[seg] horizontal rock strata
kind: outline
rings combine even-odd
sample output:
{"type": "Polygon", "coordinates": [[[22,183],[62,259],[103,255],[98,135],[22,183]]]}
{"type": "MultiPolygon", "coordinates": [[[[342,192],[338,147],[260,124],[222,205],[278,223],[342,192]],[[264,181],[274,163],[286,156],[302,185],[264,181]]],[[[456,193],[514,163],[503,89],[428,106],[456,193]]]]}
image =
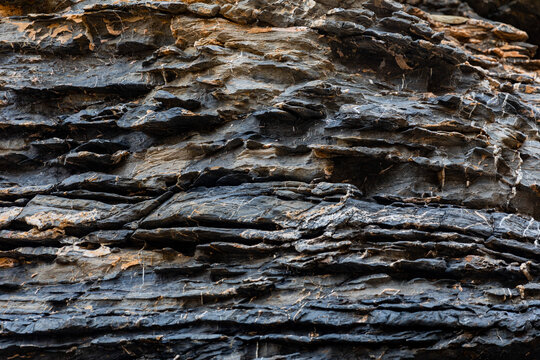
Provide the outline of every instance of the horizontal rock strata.
{"type": "Polygon", "coordinates": [[[110,1],[98,0],[28,1],[7,0],[0,5],[0,356],[9,359],[350,359],[534,359],[540,357],[540,137],[540,62],[526,32],[502,21],[512,18],[486,8],[486,1],[469,6],[465,1],[317,0],[110,1]]]}

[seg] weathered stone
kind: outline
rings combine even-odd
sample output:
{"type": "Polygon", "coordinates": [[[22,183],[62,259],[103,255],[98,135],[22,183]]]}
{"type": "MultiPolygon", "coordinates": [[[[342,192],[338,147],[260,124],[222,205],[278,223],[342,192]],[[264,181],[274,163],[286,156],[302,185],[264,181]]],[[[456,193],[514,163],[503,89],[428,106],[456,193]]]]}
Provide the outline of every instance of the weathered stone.
{"type": "Polygon", "coordinates": [[[540,61],[535,59],[539,13],[535,1],[393,0],[287,0],[39,1],[5,0],[0,9],[0,359],[42,359],[248,359],[405,359],[539,359],[540,195],[540,61]]]}

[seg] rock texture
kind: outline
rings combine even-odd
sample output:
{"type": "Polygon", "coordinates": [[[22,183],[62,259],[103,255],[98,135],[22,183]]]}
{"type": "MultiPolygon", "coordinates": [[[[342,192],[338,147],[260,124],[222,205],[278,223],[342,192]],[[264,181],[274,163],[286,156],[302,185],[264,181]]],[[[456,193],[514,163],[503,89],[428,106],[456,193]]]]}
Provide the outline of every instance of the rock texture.
{"type": "Polygon", "coordinates": [[[403,2],[416,5],[435,12],[450,15],[457,15],[477,17],[479,15],[486,17],[490,19],[510,24],[528,32],[531,42],[540,46],[540,3],[536,0],[399,0],[403,2]]]}
{"type": "MultiPolygon", "coordinates": [[[[29,1],[7,0],[0,5],[0,299],[0,357],[7,359],[352,359],[534,359],[540,357],[540,137],[540,64],[524,30],[482,18],[460,1],[315,0],[113,1],[99,0],[29,1]]],[[[485,15],[481,0],[473,7],[485,15]]]]}

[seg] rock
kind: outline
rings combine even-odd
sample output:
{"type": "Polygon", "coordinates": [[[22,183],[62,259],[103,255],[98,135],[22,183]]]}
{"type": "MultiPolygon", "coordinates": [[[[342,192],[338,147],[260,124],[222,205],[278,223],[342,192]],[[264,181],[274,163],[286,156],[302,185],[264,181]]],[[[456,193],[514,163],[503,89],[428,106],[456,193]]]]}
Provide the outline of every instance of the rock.
{"type": "Polygon", "coordinates": [[[168,92],[163,90],[158,90],[154,96],[154,99],[158,101],[163,104],[166,108],[180,107],[184,108],[188,110],[195,110],[201,107],[201,103],[197,100],[193,99],[189,99],[185,100],[178,97],[168,92]]]}
{"type": "Polygon", "coordinates": [[[92,192],[103,191],[127,195],[131,195],[139,193],[146,193],[154,195],[161,193],[165,190],[164,184],[156,183],[152,181],[132,179],[104,173],[90,172],[81,174],[73,175],[64,179],[58,186],[58,189],[63,190],[88,190],[92,192]]]}
{"type": "Polygon", "coordinates": [[[24,208],[18,207],[6,207],[8,208],[3,207],[5,208],[0,208],[0,229],[4,228],[9,226],[9,225],[20,213],[23,209],[24,208]]]}
{"type": "Polygon", "coordinates": [[[307,184],[278,184],[268,183],[252,184],[248,183],[233,187],[198,188],[188,192],[176,194],[166,203],[141,223],[141,227],[161,227],[165,225],[172,225],[188,223],[220,223],[266,229],[278,228],[286,219],[287,215],[304,212],[312,207],[311,203],[304,201],[295,201],[285,202],[272,195],[279,189],[290,189],[294,192],[296,186],[302,187],[309,191],[307,184]],[[216,210],[216,206],[223,209],[223,213],[216,210]],[[234,212],[229,211],[236,208],[234,212]]]}
{"type": "Polygon", "coordinates": [[[510,26],[502,24],[504,25],[502,25],[497,26],[494,30],[493,28],[493,33],[500,38],[504,40],[511,41],[525,41],[529,38],[528,37],[527,33],[519,30],[510,26]]]}
{"type": "Polygon", "coordinates": [[[178,131],[185,130],[210,128],[222,123],[218,116],[209,114],[197,114],[180,107],[175,107],[162,111],[156,111],[151,108],[140,107],[142,108],[126,114],[119,122],[120,126],[124,128],[130,128],[137,131],[147,132],[153,134],[173,134],[178,131]]]}
{"type": "Polygon", "coordinates": [[[213,4],[197,3],[193,3],[189,5],[188,5],[187,9],[194,14],[199,16],[206,17],[210,17],[208,18],[214,17],[218,14],[220,10],[220,6],[218,5],[213,4]]]}
{"type": "Polygon", "coordinates": [[[96,244],[108,246],[121,246],[125,245],[133,231],[127,230],[102,230],[100,231],[93,232],[83,237],[81,240],[82,243],[96,245],[96,244]]]}
{"type": "Polygon", "coordinates": [[[423,0],[315,1],[294,0],[116,1],[111,0],[39,1],[6,0],[0,6],[0,216],[0,358],[57,359],[206,359],[210,358],[305,359],[377,358],[384,359],[539,359],[540,199],[540,92],[536,1],[423,0]]]}
{"type": "Polygon", "coordinates": [[[56,163],[63,166],[72,167],[84,170],[90,170],[109,169],[119,164],[127,157],[129,153],[125,151],[119,151],[112,154],[102,154],[86,151],[80,151],[78,152],[73,152],[60,157],[56,163]]]}

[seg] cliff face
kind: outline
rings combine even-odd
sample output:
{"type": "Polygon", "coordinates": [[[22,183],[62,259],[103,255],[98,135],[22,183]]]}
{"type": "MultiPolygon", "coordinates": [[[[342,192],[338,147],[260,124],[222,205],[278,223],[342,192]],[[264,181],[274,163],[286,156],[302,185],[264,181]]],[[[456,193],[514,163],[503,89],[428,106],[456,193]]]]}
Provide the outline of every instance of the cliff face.
{"type": "Polygon", "coordinates": [[[449,15],[456,15],[478,17],[478,15],[494,20],[513,25],[527,32],[530,37],[529,41],[534,44],[540,45],[540,2],[536,0],[400,0],[400,2],[422,7],[427,10],[449,15]]]}
{"type": "Polygon", "coordinates": [[[540,139],[538,133],[540,114],[540,64],[524,30],[480,18],[464,1],[406,1],[302,0],[114,1],[98,0],[33,2],[9,0],[0,5],[0,251],[0,357],[48,359],[252,359],[407,358],[430,359],[532,359],[540,357],[540,139]]]}

